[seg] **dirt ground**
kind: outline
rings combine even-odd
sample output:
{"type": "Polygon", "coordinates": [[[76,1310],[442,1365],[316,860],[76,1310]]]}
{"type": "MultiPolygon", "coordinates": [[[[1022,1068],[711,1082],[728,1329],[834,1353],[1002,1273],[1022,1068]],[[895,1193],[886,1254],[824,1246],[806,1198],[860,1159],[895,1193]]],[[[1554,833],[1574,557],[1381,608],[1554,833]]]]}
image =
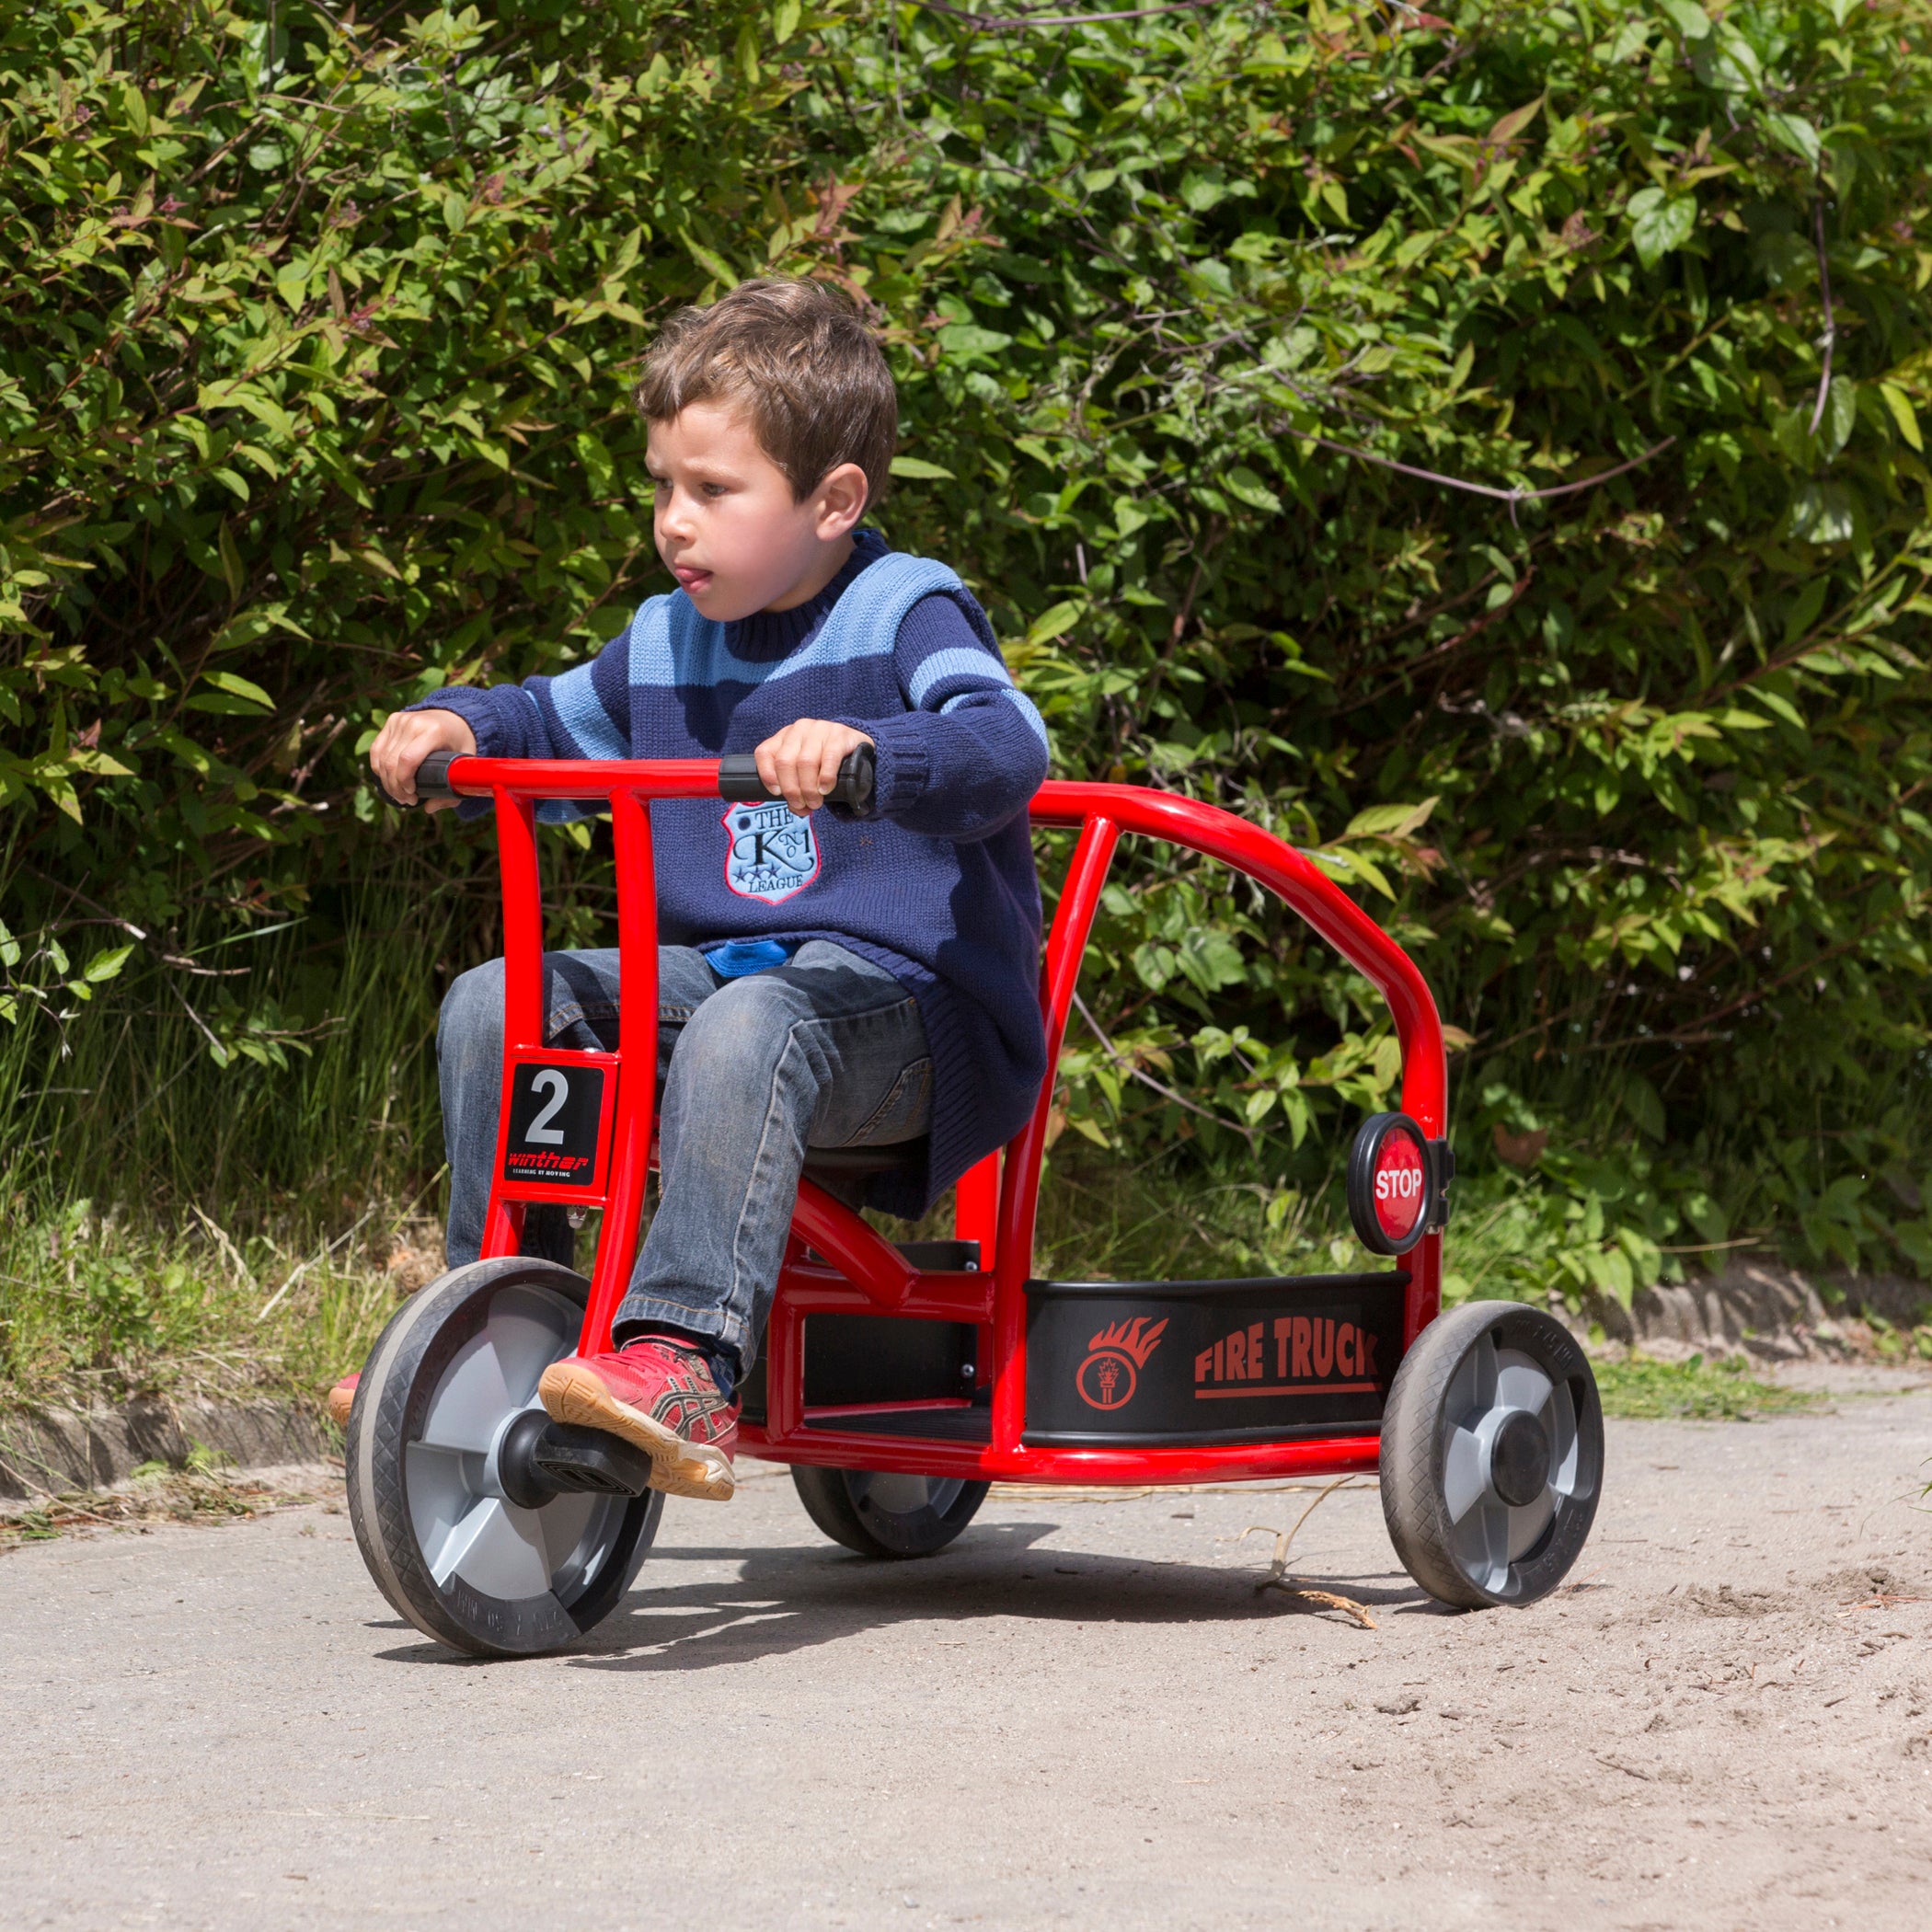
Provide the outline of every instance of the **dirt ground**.
{"type": "Polygon", "coordinates": [[[509,1665],[456,1662],[395,1620],[365,1578],[339,1506],[316,1504],[219,1528],[164,1527],[44,1542],[0,1558],[0,1919],[7,1926],[732,1926],[1403,1927],[1923,1927],[1932,1907],[1932,1520],[1918,1504],[1932,1456],[1932,1389],[1867,1371],[1830,1410],[1752,1423],[1612,1422],[1606,1501],[1571,1588],[1532,1610],[1454,1616],[1432,1607],[1395,1567],[1372,1487],[1328,1496],[1294,1542],[1292,1573],[1368,1606],[1374,1628],[1260,1582],[1273,1545],[1311,1498],[1273,1489],[1115,1497],[996,1492],[955,1549],[923,1564],[871,1566],[823,1544],[779,1470],[759,1469],[729,1508],[674,1502],[638,1590],[582,1654],[509,1665]]]}

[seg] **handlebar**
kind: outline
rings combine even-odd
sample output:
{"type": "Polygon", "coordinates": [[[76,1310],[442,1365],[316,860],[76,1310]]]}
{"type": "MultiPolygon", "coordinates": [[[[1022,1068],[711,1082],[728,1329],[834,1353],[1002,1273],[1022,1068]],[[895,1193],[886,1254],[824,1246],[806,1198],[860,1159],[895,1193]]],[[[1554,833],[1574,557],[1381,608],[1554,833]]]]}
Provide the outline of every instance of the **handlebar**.
{"type": "MultiPolygon", "coordinates": [[[[876,755],[872,745],[859,745],[844,759],[827,803],[863,811],[873,797],[876,779],[876,755]]],[[[719,759],[717,796],[732,802],[770,802],[783,796],[765,788],[758,774],[754,753],[733,753],[719,759]]],[[[424,758],[414,777],[419,802],[458,798],[459,794],[450,779],[451,768],[461,754],[440,749],[424,758]]],[[[398,802],[383,792],[392,804],[398,802]]]]}

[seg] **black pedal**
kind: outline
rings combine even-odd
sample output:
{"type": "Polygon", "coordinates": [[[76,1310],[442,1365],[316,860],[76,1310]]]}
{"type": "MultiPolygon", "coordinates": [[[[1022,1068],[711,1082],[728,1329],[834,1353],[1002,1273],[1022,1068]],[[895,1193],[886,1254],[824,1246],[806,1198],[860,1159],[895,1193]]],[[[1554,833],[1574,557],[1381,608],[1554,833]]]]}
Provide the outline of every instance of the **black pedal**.
{"type": "Polygon", "coordinates": [[[541,1479],[558,1490],[635,1496],[646,1491],[652,1467],[651,1459],[628,1443],[606,1432],[550,1421],[532,1445],[531,1460],[541,1479]]]}

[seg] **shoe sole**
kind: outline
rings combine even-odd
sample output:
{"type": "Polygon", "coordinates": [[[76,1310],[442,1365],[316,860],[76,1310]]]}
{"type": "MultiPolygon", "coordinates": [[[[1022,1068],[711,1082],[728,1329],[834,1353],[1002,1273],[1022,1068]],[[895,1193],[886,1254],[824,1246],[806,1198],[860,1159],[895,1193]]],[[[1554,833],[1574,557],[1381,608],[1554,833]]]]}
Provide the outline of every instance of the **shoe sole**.
{"type": "Polygon", "coordinates": [[[693,1443],[654,1418],[615,1397],[597,1377],[574,1362],[554,1363],[543,1374],[537,1390],[550,1419],[560,1423],[601,1430],[616,1435],[650,1457],[653,1466],[649,1486],[666,1494],[724,1501],[735,1494],[735,1479],[729,1456],[718,1447],[693,1443]]]}
{"type": "Polygon", "coordinates": [[[355,1385],[351,1383],[349,1386],[336,1386],[330,1389],[328,1398],[328,1411],[332,1420],[338,1428],[347,1431],[355,1396],[355,1385]]]}

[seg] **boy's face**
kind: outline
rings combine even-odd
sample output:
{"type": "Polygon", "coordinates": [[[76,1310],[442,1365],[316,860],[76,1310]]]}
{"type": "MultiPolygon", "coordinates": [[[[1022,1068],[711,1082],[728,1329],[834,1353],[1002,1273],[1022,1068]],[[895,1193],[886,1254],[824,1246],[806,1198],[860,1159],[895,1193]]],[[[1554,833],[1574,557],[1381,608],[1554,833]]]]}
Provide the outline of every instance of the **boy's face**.
{"type": "Polygon", "coordinates": [[[705,401],[649,426],[648,467],[656,483],[654,531],[658,553],[702,615],[728,623],[763,610],[793,608],[824,587],[850,552],[850,532],[863,512],[866,488],[863,472],[850,463],[833,470],[803,501],[795,501],[789,479],[764,452],[742,413],[726,404],[705,401]]]}

